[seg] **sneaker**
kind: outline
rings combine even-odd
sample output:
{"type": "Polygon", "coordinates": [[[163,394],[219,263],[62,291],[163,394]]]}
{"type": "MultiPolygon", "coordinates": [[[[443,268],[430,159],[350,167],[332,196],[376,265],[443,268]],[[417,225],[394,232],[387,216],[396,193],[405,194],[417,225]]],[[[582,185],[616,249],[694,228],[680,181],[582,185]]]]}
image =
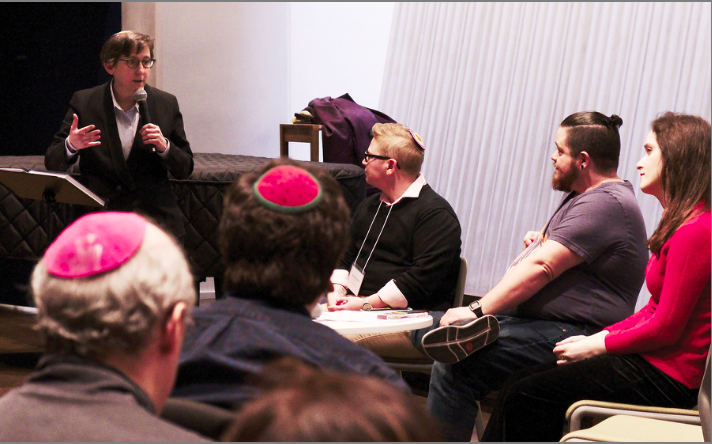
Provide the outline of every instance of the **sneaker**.
{"type": "Polygon", "coordinates": [[[435,361],[447,364],[457,363],[483,347],[492,343],[498,337],[500,329],[497,319],[490,314],[473,320],[469,319],[457,321],[451,324],[433,330],[424,335],[421,342],[424,352],[435,361]]]}

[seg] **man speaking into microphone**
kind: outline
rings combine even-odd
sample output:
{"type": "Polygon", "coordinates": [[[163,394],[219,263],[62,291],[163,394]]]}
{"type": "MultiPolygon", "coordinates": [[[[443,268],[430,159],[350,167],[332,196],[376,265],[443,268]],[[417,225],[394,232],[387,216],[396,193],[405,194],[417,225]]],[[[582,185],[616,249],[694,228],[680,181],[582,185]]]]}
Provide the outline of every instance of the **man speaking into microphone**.
{"type": "Polygon", "coordinates": [[[137,212],[149,217],[182,241],[185,233],[182,217],[176,198],[168,178],[168,172],[177,179],[186,179],[193,171],[192,151],[185,134],[182,117],[176,97],[146,84],[151,68],[154,64],[154,39],[149,36],[131,31],[122,31],[111,36],[103,46],[100,56],[104,68],[113,78],[106,84],[74,93],[68,111],[45,156],[45,165],[49,170],[65,171],[78,162],[81,182],[105,200],[109,210],[137,212]]]}

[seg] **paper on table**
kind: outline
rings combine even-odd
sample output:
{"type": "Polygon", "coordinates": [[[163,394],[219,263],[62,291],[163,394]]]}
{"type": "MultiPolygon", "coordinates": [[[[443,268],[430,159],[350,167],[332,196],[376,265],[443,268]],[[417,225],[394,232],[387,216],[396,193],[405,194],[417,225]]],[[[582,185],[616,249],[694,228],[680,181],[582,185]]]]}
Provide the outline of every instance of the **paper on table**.
{"type": "Polygon", "coordinates": [[[328,312],[330,311],[323,311],[321,315],[314,320],[321,321],[350,322],[381,321],[386,320],[391,321],[413,317],[420,317],[430,315],[426,312],[412,311],[413,315],[404,315],[402,314],[411,312],[410,310],[398,309],[388,309],[390,310],[374,311],[354,311],[348,310],[328,312]],[[399,317],[388,317],[384,319],[383,316],[389,314],[392,313],[400,315],[399,317]]]}
{"type": "Polygon", "coordinates": [[[342,310],[344,311],[323,312],[316,320],[320,321],[359,322],[376,320],[377,313],[366,311],[360,311],[342,310]]]}

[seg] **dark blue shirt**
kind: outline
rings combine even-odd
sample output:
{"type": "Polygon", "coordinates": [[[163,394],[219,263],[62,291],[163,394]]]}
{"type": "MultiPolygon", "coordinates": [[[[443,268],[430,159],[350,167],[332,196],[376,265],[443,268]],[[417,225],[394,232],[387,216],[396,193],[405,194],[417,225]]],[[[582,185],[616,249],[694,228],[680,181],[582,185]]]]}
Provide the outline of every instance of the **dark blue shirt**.
{"type": "Polygon", "coordinates": [[[194,313],[195,325],[194,332],[186,338],[182,352],[176,385],[172,396],[184,398],[228,408],[233,408],[258,395],[258,389],[245,383],[246,377],[259,373],[266,364],[276,358],[286,356],[299,359],[320,368],[378,377],[404,390],[410,391],[404,381],[375,354],[353,343],[330,328],[313,321],[304,307],[278,307],[262,300],[240,298],[229,296],[206,307],[197,308],[194,313]]]}

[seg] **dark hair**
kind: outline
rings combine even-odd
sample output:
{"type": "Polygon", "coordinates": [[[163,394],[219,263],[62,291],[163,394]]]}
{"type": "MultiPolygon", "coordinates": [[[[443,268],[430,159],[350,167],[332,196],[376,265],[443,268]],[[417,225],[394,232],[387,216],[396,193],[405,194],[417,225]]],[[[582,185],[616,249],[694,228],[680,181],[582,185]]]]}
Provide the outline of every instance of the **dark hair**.
{"type": "Polygon", "coordinates": [[[282,358],[267,367],[255,384],[267,389],[260,396],[243,405],[234,421],[220,439],[224,441],[264,442],[268,441],[317,442],[352,441],[357,442],[395,442],[442,441],[436,425],[422,406],[414,402],[411,396],[380,379],[314,368],[292,358],[282,358]]]}
{"type": "Polygon", "coordinates": [[[583,151],[588,153],[597,171],[610,173],[617,170],[619,160],[621,143],[618,129],[623,123],[622,119],[614,114],[610,118],[601,113],[594,111],[585,111],[572,114],[562,121],[560,127],[568,129],[566,142],[571,151],[572,157],[576,157],[583,151]]]}
{"type": "Polygon", "coordinates": [[[122,31],[112,35],[104,44],[100,54],[100,58],[103,64],[113,65],[118,58],[132,55],[143,51],[144,47],[148,45],[150,52],[150,57],[154,59],[154,39],[147,35],[131,31],[122,31]]]}
{"type": "Polygon", "coordinates": [[[350,211],[343,199],[341,188],[329,172],[321,168],[308,166],[288,159],[276,159],[269,162],[257,172],[244,175],[228,187],[224,201],[223,212],[219,227],[219,237],[223,258],[227,268],[225,274],[225,286],[237,296],[256,297],[280,301],[292,305],[303,305],[313,303],[319,296],[332,289],[330,276],[347,246],[350,211]],[[313,175],[321,185],[323,197],[313,209],[298,213],[284,213],[273,210],[261,204],[253,192],[253,185],[260,176],[270,169],[280,165],[292,165],[301,167],[313,175]]]}
{"type": "Polygon", "coordinates": [[[651,126],[662,155],[662,171],[660,176],[666,207],[658,226],[647,243],[652,253],[659,255],[663,245],[690,216],[695,207],[701,202],[706,203],[705,208],[710,209],[710,172],[711,130],[710,123],[700,117],[667,112],[652,122],[651,126]]]}

